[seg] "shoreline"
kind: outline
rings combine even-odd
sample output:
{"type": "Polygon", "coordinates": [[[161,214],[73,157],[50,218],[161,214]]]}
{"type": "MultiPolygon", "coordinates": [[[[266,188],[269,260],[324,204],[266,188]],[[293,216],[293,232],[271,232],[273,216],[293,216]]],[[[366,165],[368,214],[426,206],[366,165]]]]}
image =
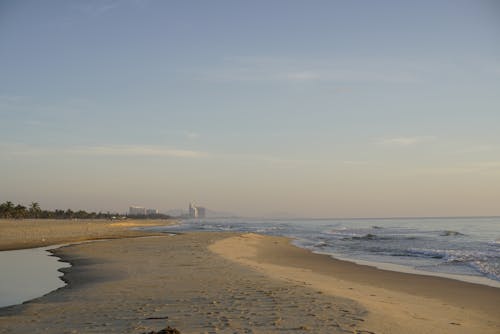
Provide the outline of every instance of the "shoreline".
{"type": "Polygon", "coordinates": [[[428,276],[453,280],[472,284],[476,284],[496,288],[500,288],[500,281],[484,276],[464,275],[441,272],[426,271],[413,268],[413,267],[383,262],[378,262],[365,260],[349,258],[334,254],[311,251],[314,254],[330,256],[332,259],[341,261],[350,262],[357,265],[373,267],[379,270],[415,275],[428,276]]]}
{"type": "MultiPolygon", "coordinates": [[[[41,333],[64,332],[141,333],[164,328],[168,325],[179,329],[183,334],[204,332],[225,333],[252,331],[256,333],[272,333],[291,328],[298,333],[340,333],[348,330],[354,333],[497,333],[500,328],[500,289],[445,278],[388,271],[337,259],[294,246],[288,238],[245,233],[218,232],[191,232],[174,235],[133,231],[135,237],[129,234],[131,225],[110,227],[117,238],[97,243],[72,244],[55,249],[51,252],[72,266],[60,270],[67,285],[46,295],[23,304],[0,308],[0,333],[34,330],[41,333]],[[116,228],[124,230],[122,238],[116,228]],[[158,238],[140,238],[155,235],[158,238]]],[[[6,244],[3,233],[0,237],[0,247],[6,244]]],[[[53,235],[53,240],[64,236],[53,235]]]]}
{"type": "MultiPolygon", "coordinates": [[[[0,251],[7,251],[75,244],[83,242],[164,235],[166,232],[148,231],[140,227],[157,227],[168,226],[177,224],[179,220],[171,219],[151,220],[143,219],[120,221],[114,221],[99,219],[77,219],[71,220],[67,219],[23,219],[19,220],[7,219],[0,219],[0,230],[4,235],[0,236],[0,251]],[[54,232],[52,228],[68,228],[78,227],[70,234],[63,237],[54,236],[48,237],[54,232]],[[21,229],[33,228],[33,224],[37,230],[27,237],[25,232],[21,229]],[[87,224],[86,231],[79,227],[83,224],[87,224]],[[38,235],[34,238],[35,234],[42,234],[41,239],[38,235]],[[5,240],[5,233],[10,240],[5,240]],[[88,230],[93,230],[89,236],[88,230]]],[[[291,242],[295,247],[306,250],[314,254],[325,255],[337,260],[344,261],[363,266],[369,266],[380,270],[417,275],[436,277],[493,287],[500,288],[500,282],[484,276],[479,276],[452,274],[420,270],[408,266],[343,257],[337,254],[325,253],[308,249],[295,244],[294,239],[290,238],[291,242]]]]}
{"type": "MultiPolygon", "coordinates": [[[[25,219],[18,220],[7,219],[0,219],[0,230],[4,235],[0,235],[0,252],[5,251],[74,244],[82,242],[140,237],[165,235],[166,232],[151,231],[143,228],[160,227],[175,225],[180,222],[175,219],[160,219],[156,220],[146,219],[134,219],[113,221],[101,219],[25,219]],[[73,230],[73,235],[61,237],[47,237],[48,233],[53,233],[52,228],[65,228],[78,226],[84,224],[89,225],[84,232],[82,228],[73,230]],[[32,234],[31,238],[26,238],[26,232],[22,237],[19,229],[28,228],[33,228],[33,224],[39,229],[32,234]],[[18,231],[11,242],[5,241],[5,234],[12,234],[13,229],[18,231]],[[38,236],[33,238],[34,234],[42,234],[43,241],[38,236]],[[7,225],[11,225],[10,231],[6,230],[7,225]],[[90,235],[89,230],[93,230],[90,235]]],[[[484,276],[464,275],[449,273],[420,270],[409,266],[344,257],[340,255],[312,250],[294,243],[295,238],[289,238],[294,247],[306,250],[314,254],[325,255],[337,260],[349,262],[361,266],[369,266],[379,270],[416,275],[436,277],[497,288],[500,288],[500,281],[484,276]]]]}
{"type": "Polygon", "coordinates": [[[497,333],[500,328],[500,309],[500,289],[488,286],[439,277],[389,271],[334,258],[329,255],[317,254],[292,244],[290,239],[283,237],[271,237],[250,233],[218,241],[209,248],[220,255],[236,263],[244,264],[277,279],[301,282],[324,293],[354,300],[365,307],[370,315],[366,320],[374,328],[385,333],[470,333],[474,332],[489,333],[497,333]]]}

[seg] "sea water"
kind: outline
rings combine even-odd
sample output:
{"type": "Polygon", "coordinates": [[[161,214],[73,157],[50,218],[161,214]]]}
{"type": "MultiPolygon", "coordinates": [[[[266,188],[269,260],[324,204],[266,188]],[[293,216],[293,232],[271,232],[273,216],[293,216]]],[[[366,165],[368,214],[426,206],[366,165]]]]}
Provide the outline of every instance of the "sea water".
{"type": "Polygon", "coordinates": [[[380,219],[225,219],[185,220],[178,225],[153,229],[167,231],[172,233],[186,231],[218,231],[255,232],[269,235],[291,237],[295,245],[305,248],[317,253],[328,254],[334,257],[371,265],[390,270],[413,272],[449,277],[493,286],[500,287],[500,217],[482,217],[468,218],[402,218],[380,219]]]}
{"type": "Polygon", "coordinates": [[[65,285],[65,283],[59,278],[62,274],[58,270],[65,267],[69,267],[68,263],[60,262],[58,258],[52,255],[48,250],[59,247],[57,246],[7,251],[0,251],[0,307],[18,304],[39,297],[65,285]]]}

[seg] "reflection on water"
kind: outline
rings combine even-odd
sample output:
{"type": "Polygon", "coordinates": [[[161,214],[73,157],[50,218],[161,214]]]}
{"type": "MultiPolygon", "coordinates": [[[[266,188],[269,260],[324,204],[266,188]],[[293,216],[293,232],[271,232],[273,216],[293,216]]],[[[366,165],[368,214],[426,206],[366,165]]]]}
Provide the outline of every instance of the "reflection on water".
{"type": "Polygon", "coordinates": [[[57,246],[50,246],[41,248],[6,251],[0,251],[0,307],[18,304],[39,297],[65,285],[65,283],[59,278],[62,274],[57,269],[71,266],[68,263],[59,262],[58,258],[51,255],[47,250],[57,248],[57,246]]]}

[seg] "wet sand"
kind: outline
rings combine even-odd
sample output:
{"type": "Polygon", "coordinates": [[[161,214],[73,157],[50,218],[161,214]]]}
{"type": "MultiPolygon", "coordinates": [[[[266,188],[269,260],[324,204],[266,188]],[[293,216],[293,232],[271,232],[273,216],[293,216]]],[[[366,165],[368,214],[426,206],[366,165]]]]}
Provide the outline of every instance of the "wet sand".
{"type": "Polygon", "coordinates": [[[482,285],[463,282],[439,277],[410,274],[381,270],[377,268],[334,259],[326,255],[313,254],[306,250],[291,245],[289,239],[278,237],[271,237],[254,234],[245,234],[218,241],[209,249],[229,259],[248,266],[271,277],[290,282],[301,283],[311,288],[329,295],[340,297],[355,301],[367,311],[364,322],[371,332],[383,333],[500,333],[500,289],[482,285]]]}
{"type": "MultiPolygon", "coordinates": [[[[288,239],[250,234],[208,233],[189,233],[173,236],[168,235],[141,237],[141,231],[124,232],[127,238],[67,246],[53,251],[56,255],[72,263],[72,268],[64,269],[67,286],[24,304],[0,309],[0,333],[22,333],[32,331],[38,333],[143,333],[172,326],[184,333],[473,333],[500,333],[500,289],[441,278],[390,272],[337,260],[292,246],[288,239]]],[[[4,234],[0,232],[0,245],[5,245],[4,234]]]]}

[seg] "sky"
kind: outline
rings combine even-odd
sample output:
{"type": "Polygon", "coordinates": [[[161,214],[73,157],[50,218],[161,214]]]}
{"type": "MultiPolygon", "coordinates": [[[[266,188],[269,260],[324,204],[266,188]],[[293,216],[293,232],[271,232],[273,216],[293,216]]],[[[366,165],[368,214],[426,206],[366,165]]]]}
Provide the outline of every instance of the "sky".
{"type": "Polygon", "coordinates": [[[364,1],[175,1],[134,0],[112,1],[29,1],[1,0],[0,5],[0,202],[8,200],[18,203],[39,202],[42,208],[126,212],[131,204],[165,210],[183,208],[191,201],[212,210],[259,217],[364,217],[500,215],[500,4],[494,0],[364,1]]]}

